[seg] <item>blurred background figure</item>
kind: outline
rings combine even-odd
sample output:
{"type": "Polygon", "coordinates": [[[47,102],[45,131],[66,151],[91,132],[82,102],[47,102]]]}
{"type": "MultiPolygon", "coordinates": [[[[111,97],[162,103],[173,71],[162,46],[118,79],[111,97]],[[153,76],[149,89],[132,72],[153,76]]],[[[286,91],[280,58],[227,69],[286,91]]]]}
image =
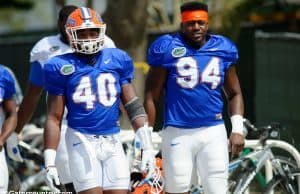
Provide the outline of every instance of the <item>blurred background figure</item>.
{"type": "Polygon", "coordinates": [[[16,94],[14,95],[17,107],[17,111],[23,99],[23,93],[18,80],[14,72],[8,67],[4,66],[11,75],[13,78],[15,82],[15,84],[16,94]]]}
{"type": "Polygon", "coordinates": [[[14,78],[12,76],[4,66],[0,64],[0,127],[1,125],[0,132],[0,172],[1,176],[0,177],[0,193],[6,193],[8,188],[8,182],[9,178],[4,149],[4,144],[9,136],[13,131],[16,125],[17,120],[16,105],[14,97],[15,93],[16,95],[14,78]]]}

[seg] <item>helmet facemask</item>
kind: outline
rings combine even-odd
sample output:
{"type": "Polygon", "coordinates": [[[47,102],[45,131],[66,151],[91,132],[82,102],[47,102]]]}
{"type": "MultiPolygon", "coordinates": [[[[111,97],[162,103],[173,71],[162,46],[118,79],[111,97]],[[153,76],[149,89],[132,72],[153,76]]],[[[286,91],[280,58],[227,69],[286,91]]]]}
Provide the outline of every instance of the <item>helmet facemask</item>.
{"type": "Polygon", "coordinates": [[[157,157],[156,160],[156,166],[153,172],[143,175],[142,174],[139,176],[135,175],[136,177],[131,176],[131,193],[134,194],[141,194],[139,193],[148,194],[162,194],[164,189],[164,182],[163,175],[162,162],[161,158],[157,157]],[[136,179],[136,180],[133,179],[137,178],[136,179]]]}
{"type": "Polygon", "coordinates": [[[88,28],[98,30],[98,34],[99,34],[97,38],[91,39],[92,38],[84,39],[78,38],[77,33],[79,30],[88,29],[84,27],[78,27],[67,30],[67,32],[69,36],[70,44],[74,51],[79,53],[86,54],[92,54],[96,53],[101,50],[104,46],[104,39],[106,26],[107,25],[103,24],[97,27],[96,28],[93,24],[91,27],[88,28]]]}
{"type": "Polygon", "coordinates": [[[164,180],[162,176],[162,174],[160,168],[156,167],[155,170],[148,182],[151,187],[150,192],[152,194],[159,194],[163,193],[164,185],[164,180]]]}

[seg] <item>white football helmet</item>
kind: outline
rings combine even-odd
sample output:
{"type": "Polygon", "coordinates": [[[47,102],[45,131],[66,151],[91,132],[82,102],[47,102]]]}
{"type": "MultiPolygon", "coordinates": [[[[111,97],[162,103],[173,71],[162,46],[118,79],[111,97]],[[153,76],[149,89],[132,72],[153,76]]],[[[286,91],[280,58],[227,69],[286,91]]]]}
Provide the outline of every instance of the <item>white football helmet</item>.
{"type": "Polygon", "coordinates": [[[80,7],[71,13],[68,18],[66,22],[65,29],[66,27],[66,32],[68,36],[70,44],[75,53],[76,52],[84,54],[88,54],[88,55],[96,53],[101,50],[104,46],[104,41],[106,26],[99,14],[94,10],[89,8],[84,7],[80,7]],[[99,30],[99,34],[98,37],[92,39],[90,38],[84,39],[78,38],[77,34],[79,30],[83,30],[85,29],[95,29],[99,30]]]}

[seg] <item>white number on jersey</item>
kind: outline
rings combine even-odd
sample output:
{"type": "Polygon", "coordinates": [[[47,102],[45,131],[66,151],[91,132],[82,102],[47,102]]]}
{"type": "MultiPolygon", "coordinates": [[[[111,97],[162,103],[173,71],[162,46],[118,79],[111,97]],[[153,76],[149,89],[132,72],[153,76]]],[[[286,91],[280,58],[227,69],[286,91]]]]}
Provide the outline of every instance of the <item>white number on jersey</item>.
{"type": "Polygon", "coordinates": [[[82,77],[80,81],[78,86],[77,86],[75,91],[73,95],[73,101],[76,103],[86,103],[86,108],[88,109],[92,109],[94,106],[94,102],[96,99],[95,95],[92,93],[92,89],[91,84],[90,77],[85,76],[83,77],[82,77]]]}
{"type": "MultiPolygon", "coordinates": [[[[108,73],[104,73],[99,75],[96,80],[97,80],[97,91],[99,98],[99,102],[105,106],[110,106],[114,104],[117,99],[117,92],[115,84],[116,82],[115,78],[112,74],[108,73]]],[[[85,103],[87,109],[91,109],[94,108],[94,104],[96,100],[96,95],[93,93],[92,88],[92,84],[90,78],[85,76],[86,77],[82,77],[73,95],[73,99],[74,103],[85,103]]]]}
{"type": "Polygon", "coordinates": [[[98,88],[99,102],[105,106],[110,106],[114,104],[117,99],[117,94],[116,85],[115,87],[116,80],[114,76],[112,74],[108,73],[103,73],[105,74],[100,74],[98,78],[97,79],[98,88]]]}
{"type": "MultiPolygon", "coordinates": [[[[190,57],[184,57],[180,59],[179,59],[176,65],[177,69],[177,71],[179,75],[176,81],[181,87],[186,88],[194,88],[199,82],[199,72],[197,62],[194,58],[190,57]]],[[[220,68],[219,59],[215,57],[214,56],[206,66],[201,74],[200,79],[201,77],[200,82],[208,83],[211,84],[211,89],[216,89],[219,84],[221,80],[220,75],[220,68]]]]}
{"type": "Polygon", "coordinates": [[[215,57],[214,56],[206,66],[203,72],[202,71],[201,79],[202,77],[202,82],[209,83],[211,84],[211,89],[216,89],[219,84],[221,80],[220,75],[220,68],[219,59],[215,57]]]}
{"type": "Polygon", "coordinates": [[[176,65],[179,76],[177,79],[177,82],[181,87],[186,88],[192,88],[196,86],[198,82],[199,78],[197,63],[192,57],[185,57],[180,59],[176,65]]]}

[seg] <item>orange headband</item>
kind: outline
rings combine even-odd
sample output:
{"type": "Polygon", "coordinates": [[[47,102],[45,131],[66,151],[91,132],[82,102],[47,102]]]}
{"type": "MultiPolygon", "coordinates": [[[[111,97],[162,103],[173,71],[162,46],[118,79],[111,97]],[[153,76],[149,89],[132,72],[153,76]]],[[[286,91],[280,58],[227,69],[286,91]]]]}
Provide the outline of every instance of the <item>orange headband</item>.
{"type": "Polygon", "coordinates": [[[208,12],[207,12],[203,10],[194,10],[192,11],[185,11],[181,13],[181,21],[182,23],[190,21],[201,20],[208,22],[208,12]]]}

